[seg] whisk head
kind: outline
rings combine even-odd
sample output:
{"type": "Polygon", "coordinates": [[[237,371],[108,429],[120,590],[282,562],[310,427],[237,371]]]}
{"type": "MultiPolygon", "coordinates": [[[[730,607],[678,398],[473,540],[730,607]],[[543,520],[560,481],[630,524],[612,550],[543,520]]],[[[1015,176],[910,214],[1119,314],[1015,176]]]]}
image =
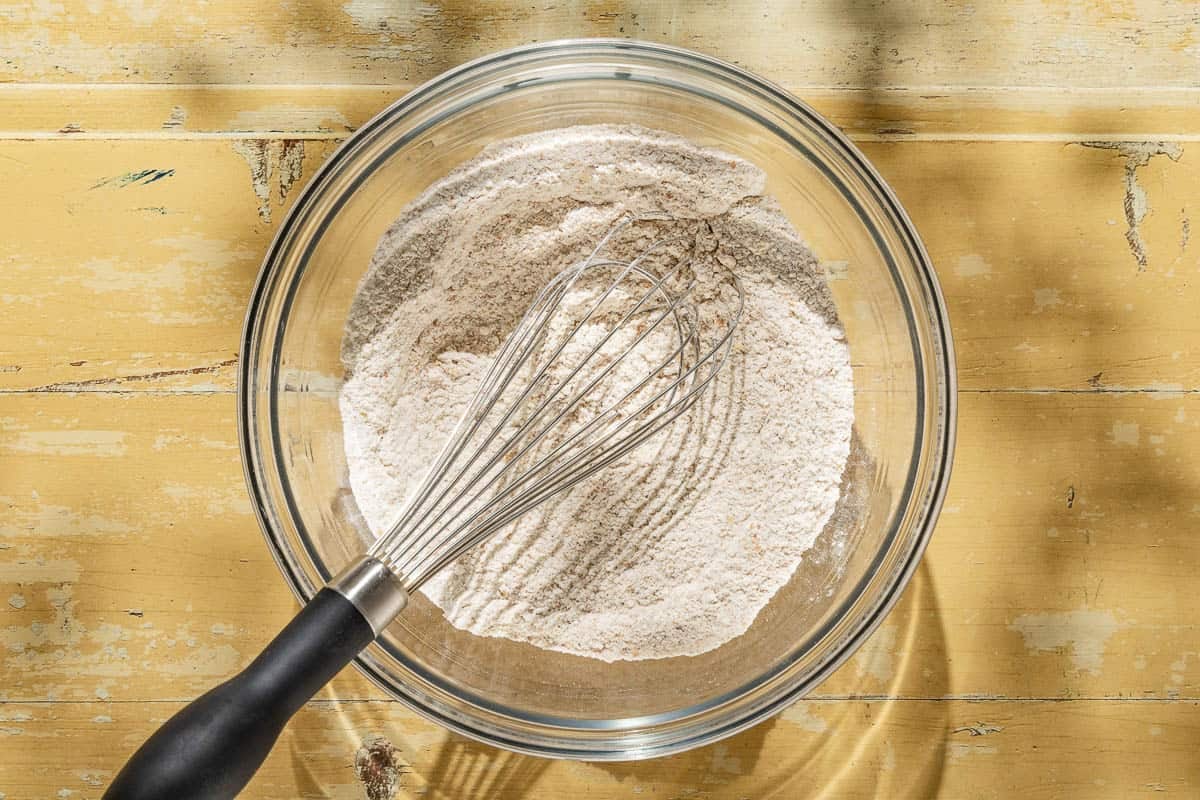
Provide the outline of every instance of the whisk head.
{"type": "Polygon", "coordinates": [[[481,541],[506,527],[528,511],[622,458],[689,410],[700,399],[728,358],[734,331],[744,309],[744,292],[735,274],[706,268],[701,275],[691,254],[668,255],[687,243],[684,237],[656,239],[631,258],[617,258],[609,252],[614,239],[632,226],[672,220],[665,214],[650,214],[626,219],[609,230],[588,257],[559,273],[543,288],[495,356],[470,404],[416,491],[407,500],[398,520],[369,552],[389,566],[409,593],[481,541]]]}

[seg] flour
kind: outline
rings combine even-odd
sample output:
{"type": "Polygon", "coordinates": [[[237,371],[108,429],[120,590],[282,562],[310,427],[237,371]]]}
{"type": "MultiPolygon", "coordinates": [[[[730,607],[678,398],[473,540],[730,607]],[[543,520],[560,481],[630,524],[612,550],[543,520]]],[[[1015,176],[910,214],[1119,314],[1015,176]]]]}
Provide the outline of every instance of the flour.
{"type": "Polygon", "coordinates": [[[662,132],[623,126],[579,126],[493,144],[417,198],[382,238],[348,317],[342,353],[348,374],[340,399],[351,490],[376,535],[385,533],[466,407],[494,353],[542,285],[561,269],[580,260],[622,215],[661,209],[677,218],[661,225],[684,237],[699,257],[737,271],[746,292],[746,305],[727,367],[698,408],[619,463],[534,510],[421,587],[457,628],[607,661],[697,655],[742,634],[799,565],[833,513],[850,449],[854,397],[848,351],[819,265],[765,189],[764,173],[748,162],[662,132]]]}

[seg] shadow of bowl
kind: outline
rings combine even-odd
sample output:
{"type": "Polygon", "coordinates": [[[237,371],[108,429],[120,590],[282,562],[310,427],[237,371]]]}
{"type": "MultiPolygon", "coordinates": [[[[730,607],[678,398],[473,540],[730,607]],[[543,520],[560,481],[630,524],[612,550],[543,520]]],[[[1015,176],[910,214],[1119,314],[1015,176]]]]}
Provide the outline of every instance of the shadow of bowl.
{"type": "Polygon", "coordinates": [[[943,628],[929,568],[922,563],[893,614],[856,657],[843,666],[825,686],[832,690],[800,700],[771,720],[721,742],[659,760],[597,765],[620,781],[656,796],[700,791],[711,800],[873,797],[919,800],[937,795],[945,759],[949,709],[944,699],[950,689],[943,628]],[[891,668],[881,687],[880,662],[891,668]]]}

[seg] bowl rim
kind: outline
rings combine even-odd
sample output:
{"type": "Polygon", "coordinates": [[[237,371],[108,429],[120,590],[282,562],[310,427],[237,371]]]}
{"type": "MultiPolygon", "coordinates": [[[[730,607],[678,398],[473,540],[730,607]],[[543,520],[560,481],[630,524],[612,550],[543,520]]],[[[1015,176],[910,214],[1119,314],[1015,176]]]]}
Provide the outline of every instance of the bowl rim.
{"type": "MultiPolygon", "coordinates": [[[[667,56],[682,62],[682,66],[703,68],[751,87],[795,116],[816,127],[842,151],[893,219],[914,263],[928,320],[934,343],[931,360],[940,371],[939,394],[923,399],[918,421],[934,425],[940,446],[933,451],[925,493],[917,495],[907,484],[908,506],[924,506],[924,516],[914,520],[912,544],[851,633],[804,679],[770,695],[734,718],[719,718],[702,731],[635,746],[594,747],[597,741],[548,740],[541,734],[538,745],[499,734],[495,725],[473,725],[421,702],[421,697],[401,691],[365,650],[353,662],[369,680],[417,714],[455,732],[484,743],[535,756],[606,761],[635,760],[672,754],[723,739],[767,719],[821,684],[859,648],[895,606],[922,559],[940,514],[952,470],[957,420],[957,381],[953,343],[946,305],[932,262],[907,212],[878,171],[845,134],[816,111],[778,85],[724,60],[676,46],[629,39],[573,38],[524,45],[490,53],[450,69],[412,89],[350,134],[323,162],[299,192],[268,246],[250,297],[242,332],[237,385],[238,433],[244,477],[259,524],[272,555],[297,599],[303,604],[313,597],[308,577],[298,574],[285,555],[290,549],[276,523],[266,488],[256,471],[260,463],[250,389],[254,385],[259,353],[258,323],[273,286],[274,265],[297,220],[330,175],[343,166],[350,153],[379,127],[461,78],[514,61],[569,55],[667,56]]],[[[524,723],[545,726],[545,721],[524,719],[524,723]]],[[[320,561],[313,559],[319,571],[328,571],[320,561]]],[[[498,709],[484,705],[483,710],[496,715],[498,709]]],[[[612,734],[624,734],[627,728],[612,728],[612,734]]],[[[273,370],[277,370],[278,360],[272,352],[273,370]]],[[[862,581],[872,579],[877,564],[862,581]]],[[[918,455],[923,440],[918,429],[918,455]]]]}

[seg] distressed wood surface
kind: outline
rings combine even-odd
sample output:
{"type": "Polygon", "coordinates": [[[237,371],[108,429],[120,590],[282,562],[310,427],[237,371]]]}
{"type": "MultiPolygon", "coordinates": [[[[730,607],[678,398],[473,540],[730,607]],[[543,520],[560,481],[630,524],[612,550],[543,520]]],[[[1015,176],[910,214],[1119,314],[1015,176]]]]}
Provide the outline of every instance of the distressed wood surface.
{"type": "Polygon", "coordinates": [[[423,81],[466,60],[517,44],[576,36],[628,36],[703,50],[793,86],[977,86],[1196,87],[1195,65],[1200,51],[1200,10],[1194,4],[1156,0],[1096,2],[1089,0],[1022,0],[1006,3],[890,2],[886,0],[738,0],[734,2],[658,0],[637,3],[566,0],[474,2],[470,0],[319,0],[247,3],[230,0],[47,0],[6,5],[0,12],[0,76],[9,81],[87,81],[161,83],[387,83],[423,81]]]}
{"type": "MultiPolygon", "coordinates": [[[[1065,393],[969,392],[962,395],[960,442],[951,493],[924,566],[900,605],[852,662],[817,690],[816,697],[978,698],[1131,698],[1200,700],[1200,661],[1194,598],[1200,597],[1200,542],[1191,534],[1200,518],[1200,464],[1200,396],[1190,393],[1065,393]]],[[[294,603],[263,543],[245,493],[237,451],[234,397],[230,394],[126,393],[118,389],[80,394],[23,392],[0,396],[3,559],[0,563],[1,692],[9,703],[102,699],[122,702],[186,699],[243,664],[294,613],[294,603]]],[[[385,696],[349,670],[338,685],[339,696],[381,699],[385,696]]]]}
{"type": "MultiPolygon", "coordinates": [[[[1200,741],[1200,704],[1193,702],[903,700],[801,701],[775,718],[733,739],[673,757],[647,762],[596,764],[531,759],[469,742],[415,718],[397,730],[396,719],[407,715],[390,702],[346,702],[312,702],[293,720],[246,795],[271,800],[351,800],[418,797],[433,800],[516,800],[577,797],[611,800],[747,798],[862,797],[920,800],[936,796],[985,800],[1118,797],[1191,796],[1200,775],[1195,753],[1200,741]]],[[[58,747],[28,746],[7,759],[14,775],[5,785],[10,797],[95,797],[113,774],[112,749],[134,748],[152,728],[180,707],[178,703],[75,703],[9,704],[0,720],[0,733],[58,747]],[[66,764],[58,748],[72,752],[66,764]]]]}
{"type": "MultiPolygon", "coordinates": [[[[0,136],[16,139],[86,139],[279,138],[341,139],[417,84],[402,82],[387,85],[71,84],[0,84],[0,136]]],[[[1111,89],[1043,87],[828,87],[788,84],[802,99],[858,140],[985,140],[1160,139],[1175,140],[1200,137],[1200,87],[1145,87],[1121,96],[1120,107],[1114,107],[1111,89]]]]}
{"type": "MultiPolygon", "coordinates": [[[[929,247],[950,306],[962,389],[1195,389],[1200,387],[1200,363],[1186,356],[1200,329],[1193,291],[1200,240],[1192,241],[1193,218],[1200,217],[1200,159],[1189,153],[1200,141],[1080,141],[863,141],[861,146],[897,191],[929,247]]],[[[22,189],[0,195],[0,213],[13,229],[29,233],[7,242],[0,256],[0,298],[6,312],[0,320],[0,389],[92,390],[113,385],[129,390],[232,389],[241,315],[263,252],[293,192],[337,143],[331,139],[0,141],[0,183],[22,189]]]]}
{"type": "Polygon", "coordinates": [[[726,742],[666,760],[613,766],[537,761],[469,743],[419,719],[348,669],[299,715],[246,798],[607,798],[980,797],[1117,797],[1200,793],[1200,575],[1200,458],[1200,318],[1195,314],[1200,258],[1191,230],[1200,205],[1200,5],[1162,2],[958,4],[922,3],[500,3],[88,2],[0,4],[0,296],[0,800],[97,797],[128,751],[182,702],[242,666],[295,610],[252,516],[237,455],[234,388],[241,315],[263,251],[295,193],[339,141],[411,86],[462,60],[519,42],[583,35],[630,35],[694,47],[754,69],[794,90],[850,133],[897,191],[927,242],[948,300],[959,358],[960,431],[954,478],[936,537],[902,603],[858,654],[806,702],[726,742]]]}

